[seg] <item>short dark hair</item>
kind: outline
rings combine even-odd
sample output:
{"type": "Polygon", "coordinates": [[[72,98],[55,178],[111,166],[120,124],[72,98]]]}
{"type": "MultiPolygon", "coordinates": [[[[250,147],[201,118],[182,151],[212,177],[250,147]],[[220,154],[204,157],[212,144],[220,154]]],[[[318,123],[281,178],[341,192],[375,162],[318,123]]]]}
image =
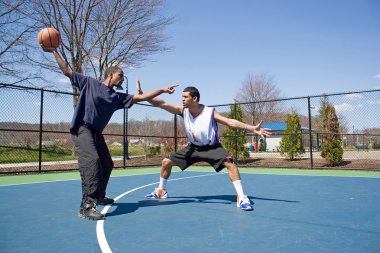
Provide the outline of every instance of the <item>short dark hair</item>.
{"type": "Polygon", "coordinates": [[[110,66],[112,67],[108,67],[105,72],[105,77],[106,79],[109,75],[114,73],[118,71],[122,71],[123,73],[123,71],[120,67],[116,66],[110,66]]]}
{"type": "Polygon", "coordinates": [[[200,94],[197,88],[196,88],[192,86],[188,86],[190,87],[186,87],[183,91],[184,92],[189,92],[191,97],[197,97],[197,102],[201,101],[200,100],[200,94]]]}

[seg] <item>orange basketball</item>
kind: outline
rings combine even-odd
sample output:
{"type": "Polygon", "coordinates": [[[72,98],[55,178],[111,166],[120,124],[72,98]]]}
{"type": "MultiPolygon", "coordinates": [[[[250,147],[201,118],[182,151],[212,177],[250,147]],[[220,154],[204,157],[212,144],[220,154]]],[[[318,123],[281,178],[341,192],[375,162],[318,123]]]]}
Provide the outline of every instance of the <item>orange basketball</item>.
{"type": "Polygon", "coordinates": [[[38,42],[41,46],[43,48],[58,48],[61,42],[61,39],[59,31],[54,28],[50,27],[49,28],[45,28],[40,31],[38,35],[38,42]]]}

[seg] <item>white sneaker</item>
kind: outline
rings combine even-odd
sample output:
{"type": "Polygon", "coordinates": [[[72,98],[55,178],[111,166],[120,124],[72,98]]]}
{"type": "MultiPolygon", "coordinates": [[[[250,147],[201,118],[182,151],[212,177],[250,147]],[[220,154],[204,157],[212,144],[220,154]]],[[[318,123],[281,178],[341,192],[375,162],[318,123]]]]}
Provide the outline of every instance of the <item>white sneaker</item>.
{"type": "Polygon", "coordinates": [[[253,205],[247,196],[245,194],[241,199],[238,194],[237,199],[237,207],[240,208],[245,211],[249,211],[253,210],[253,205]]]}
{"type": "Polygon", "coordinates": [[[167,191],[164,190],[159,188],[155,188],[155,189],[156,190],[151,193],[145,196],[146,199],[166,199],[168,198],[168,194],[167,191]]]}

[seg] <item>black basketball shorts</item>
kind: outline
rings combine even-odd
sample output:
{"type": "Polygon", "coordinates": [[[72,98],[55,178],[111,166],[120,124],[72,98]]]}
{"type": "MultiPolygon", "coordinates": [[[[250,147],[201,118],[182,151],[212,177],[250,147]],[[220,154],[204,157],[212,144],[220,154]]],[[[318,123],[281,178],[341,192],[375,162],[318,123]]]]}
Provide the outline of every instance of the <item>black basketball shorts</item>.
{"type": "Polygon", "coordinates": [[[180,150],[173,154],[169,156],[169,159],[174,162],[176,166],[180,167],[181,170],[184,170],[193,164],[199,162],[206,162],[210,164],[215,170],[217,172],[221,171],[225,167],[223,162],[229,161],[233,162],[233,157],[219,144],[211,146],[212,145],[202,146],[198,146],[190,144],[182,150],[180,150]]]}

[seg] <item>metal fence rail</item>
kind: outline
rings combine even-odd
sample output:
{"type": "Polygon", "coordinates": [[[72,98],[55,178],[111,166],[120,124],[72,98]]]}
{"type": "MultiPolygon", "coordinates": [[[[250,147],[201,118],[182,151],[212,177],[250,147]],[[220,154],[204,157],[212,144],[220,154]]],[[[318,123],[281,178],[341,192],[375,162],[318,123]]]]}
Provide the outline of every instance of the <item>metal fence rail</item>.
{"type": "MultiPolygon", "coordinates": [[[[335,107],[339,118],[342,146],[344,150],[343,162],[335,168],[346,169],[380,169],[380,90],[371,90],[282,99],[267,101],[256,101],[252,103],[241,103],[218,105],[212,105],[219,113],[226,115],[239,105],[243,111],[243,121],[252,124],[262,119],[266,122],[285,122],[287,114],[292,112],[299,114],[302,130],[302,142],[305,152],[296,160],[290,161],[279,154],[279,143],[284,135],[283,129],[273,131],[272,137],[262,139],[249,133],[244,136],[250,154],[248,158],[237,160],[239,166],[264,167],[328,168],[324,159],[320,155],[324,137],[327,133],[322,130],[318,119],[319,109],[324,98],[335,107]],[[252,145],[256,145],[256,150],[252,150],[252,145]]],[[[73,114],[73,93],[5,84],[0,84],[0,174],[73,170],[78,169],[69,127],[73,114]]],[[[117,168],[122,168],[160,165],[162,158],[185,145],[187,141],[181,118],[165,111],[145,104],[136,104],[129,110],[120,110],[115,113],[104,131],[104,135],[117,168]]],[[[238,136],[228,136],[223,134],[225,126],[219,125],[222,140],[228,137],[238,138],[238,136]]],[[[236,156],[237,146],[235,150],[229,150],[236,156]]]]}

